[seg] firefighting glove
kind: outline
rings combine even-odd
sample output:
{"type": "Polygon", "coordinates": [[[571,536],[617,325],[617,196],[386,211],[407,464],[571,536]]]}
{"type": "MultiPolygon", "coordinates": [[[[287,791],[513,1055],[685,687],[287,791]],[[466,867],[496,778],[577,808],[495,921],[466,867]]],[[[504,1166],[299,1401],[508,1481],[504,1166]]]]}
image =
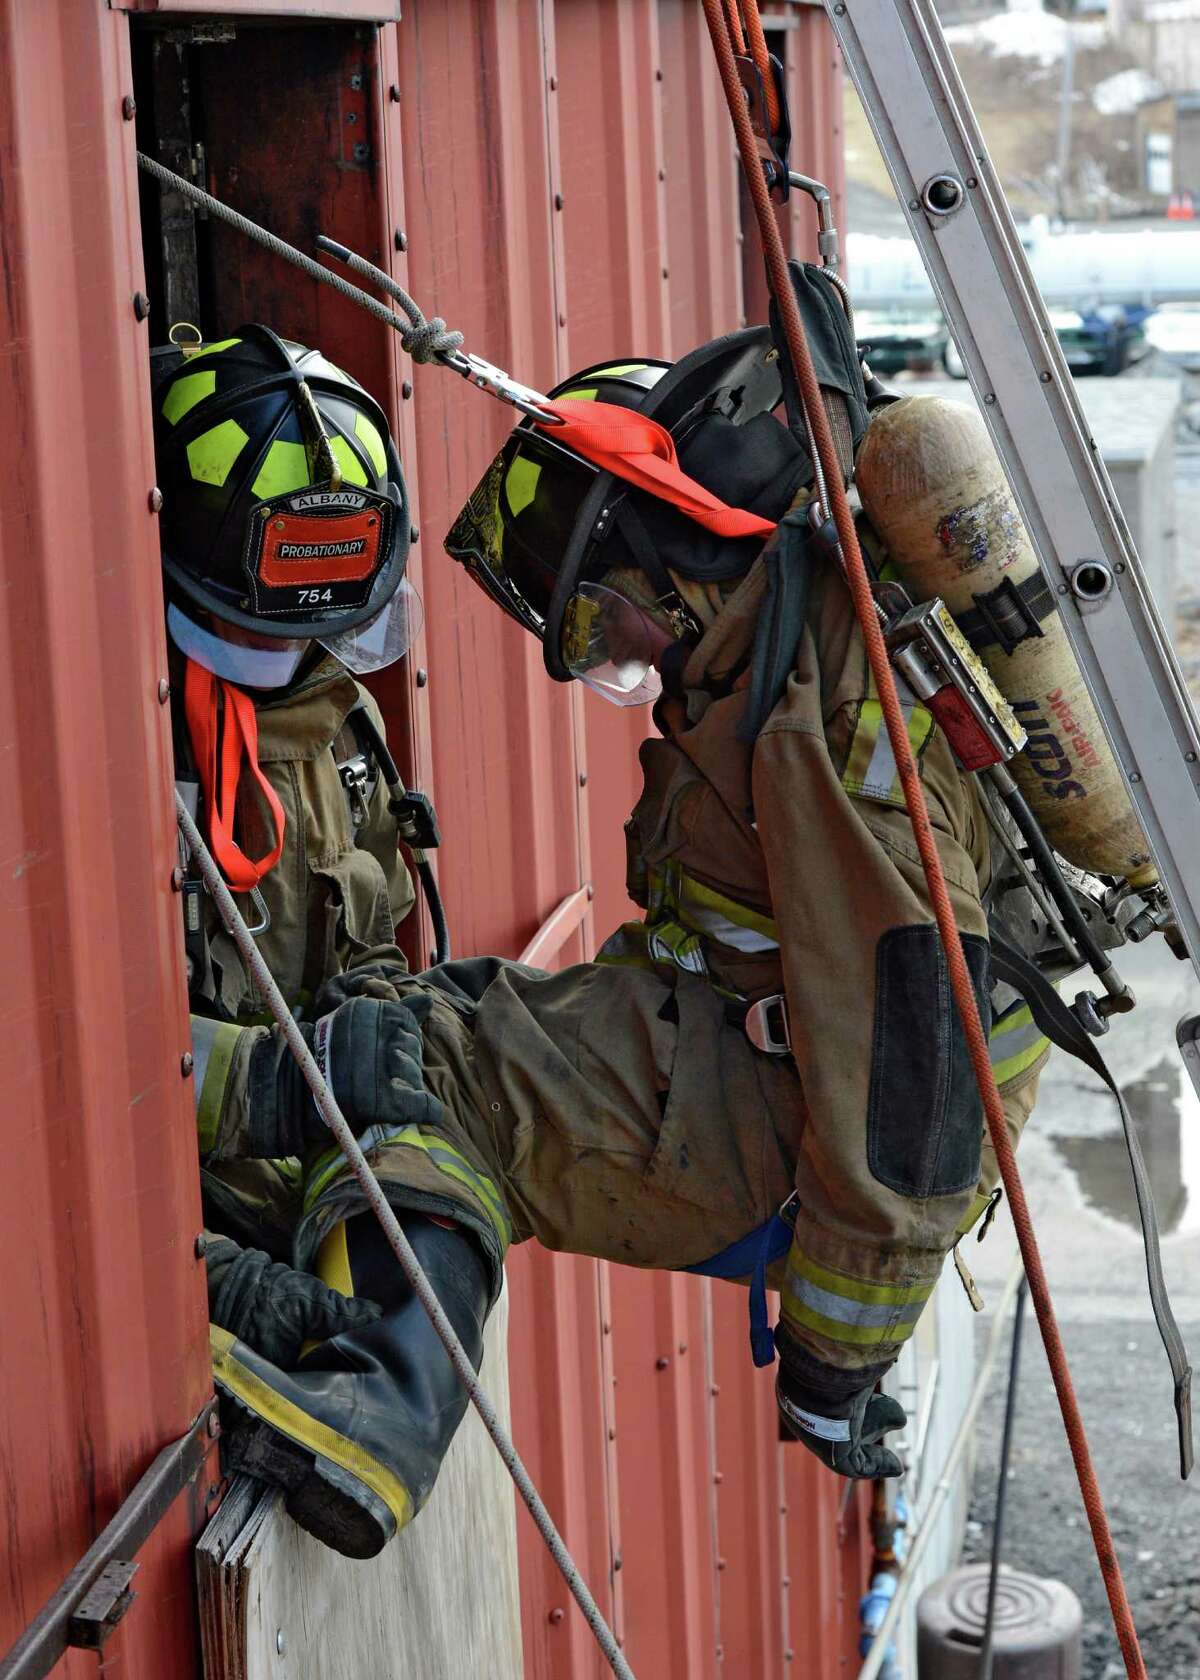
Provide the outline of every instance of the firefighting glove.
{"type": "Polygon", "coordinates": [[[881,1442],[885,1433],[903,1427],[907,1416],[902,1406],[890,1396],[874,1393],[875,1383],[885,1366],[870,1372],[841,1370],[816,1359],[800,1342],[782,1320],[775,1332],[780,1364],[775,1393],[782,1419],[794,1437],[837,1474],[854,1480],[898,1476],[903,1472],[899,1458],[881,1442]]]}
{"type": "Polygon", "coordinates": [[[273,1260],[262,1250],[244,1249],[226,1237],[210,1237],[206,1255],[210,1321],[231,1333],[281,1369],[294,1369],[308,1340],[322,1341],[343,1332],[361,1329],[381,1317],[381,1308],[373,1301],[344,1296],[314,1276],[273,1260]]]}
{"type": "MultiPolygon", "coordinates": [[[[424,1088],[421,1023],[428,1015],[432,1000],[419,994],[406,1003],[356,997],[300,1028],[348,1123],[357,1133],[372,1125],[436,1124],[442,1113],[441,1103],[424,1088]]],[[[329,1135],[299,1066],[277,1027],[254,1044],[248,1069],[249,1153],[257,1157],[300,1155],[329,1135]]]]}

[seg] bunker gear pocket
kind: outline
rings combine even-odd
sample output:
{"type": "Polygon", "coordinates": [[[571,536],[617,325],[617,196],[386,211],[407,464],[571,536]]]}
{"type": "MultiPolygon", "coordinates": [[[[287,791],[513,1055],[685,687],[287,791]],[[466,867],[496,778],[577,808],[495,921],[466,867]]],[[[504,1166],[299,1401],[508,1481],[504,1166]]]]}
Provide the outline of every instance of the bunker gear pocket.
{"type": "MultiPolygon", "coordinates": [[[[905,1197],[919,1199],[956,1194],[977,1185],[981,1166],[982,1104],[971,1065],[965,1034],[952,998],[946,961],[934,924],[919,924],[890,929],[877,942],[875,1005],[867,1131],[869,1168],[876,1180],[905,1197]]],[[[990,1023],[988,944],[981,936],[963,934],[963,945],[986,1034],[990,1023]]]]}

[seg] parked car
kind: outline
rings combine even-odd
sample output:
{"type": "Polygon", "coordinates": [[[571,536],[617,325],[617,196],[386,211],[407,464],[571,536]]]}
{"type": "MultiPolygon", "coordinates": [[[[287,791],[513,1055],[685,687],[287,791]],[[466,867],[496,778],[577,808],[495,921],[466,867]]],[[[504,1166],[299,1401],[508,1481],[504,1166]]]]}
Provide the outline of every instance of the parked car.
{"type": "Polygon", "coordinates": [[[880,312],[855,310],[855,329],[860,348],[867,357],[871,369],[879,377],[886,378],[901,371],[930,372],[941,366],[949,333],[939,311],[934,306],[921,309],[880,312]]]}
{"type": "MultiPolygon", "coordinates": [[[[1072,374],[1092,373],[1117,375],[1146,353],[1148,335],[1141,312],[1110,306],[1103,306],[1085,313],[1074,309],[1052,308],[1047,312],[1072,374]]],[[[943,355],[943,368],[952,378],[966,378],[966,371],[954,340],[947,335],[943,355]]],[[[1200,322],[1198,318],[1196,330],[1200,334],[1200,322]]]]}

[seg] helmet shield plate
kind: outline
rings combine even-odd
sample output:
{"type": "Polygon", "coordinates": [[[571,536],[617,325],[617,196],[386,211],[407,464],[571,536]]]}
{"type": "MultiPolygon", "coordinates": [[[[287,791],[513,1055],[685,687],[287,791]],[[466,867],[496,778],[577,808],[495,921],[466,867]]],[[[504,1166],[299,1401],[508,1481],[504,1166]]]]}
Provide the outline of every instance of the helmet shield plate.
{"type": "Polygon", "coordinates": [[[264,501],[250,515],[243,562],[251,611],[256,618],[281,619],[312,618],[316,612],[360,609],[370,600],[373,584],[392,547],[394,506],[387,497],[364,488],[324,483],[264,501]]]}

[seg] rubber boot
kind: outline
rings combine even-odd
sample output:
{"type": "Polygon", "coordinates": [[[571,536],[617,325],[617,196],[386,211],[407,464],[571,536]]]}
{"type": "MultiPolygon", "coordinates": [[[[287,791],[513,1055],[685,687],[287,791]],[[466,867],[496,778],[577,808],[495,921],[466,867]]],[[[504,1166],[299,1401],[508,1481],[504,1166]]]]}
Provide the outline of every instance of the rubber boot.
{"type": "MultiPolygon", "coordinates": [[[[211,1327],[215,1381],[234,1403],[226,1454],[227,1466],[283,1489],[287,1511],[299,1525],[334,1550],[356,1559],[374,1556],[423,1506],[469,1400],[420,1301],[415,1297],[376,1219],[363,1213],[330,1234],[343,1243],[341,1266],[321,1267],[326,1280],[377,1301],[385,1309],[381,1319],[362,1329],[336,1336],[308,1352],[294,1372],[283,1372],[225,1331],[211,1327]]],[[[440,1224],[423,1215],[408,1214],[401,1221],[423,1269],[476,1369],[482,1359],[484,1326],[491,1300],[489,1270],[478,1244],[459,1227],[440,1224]]]]}

